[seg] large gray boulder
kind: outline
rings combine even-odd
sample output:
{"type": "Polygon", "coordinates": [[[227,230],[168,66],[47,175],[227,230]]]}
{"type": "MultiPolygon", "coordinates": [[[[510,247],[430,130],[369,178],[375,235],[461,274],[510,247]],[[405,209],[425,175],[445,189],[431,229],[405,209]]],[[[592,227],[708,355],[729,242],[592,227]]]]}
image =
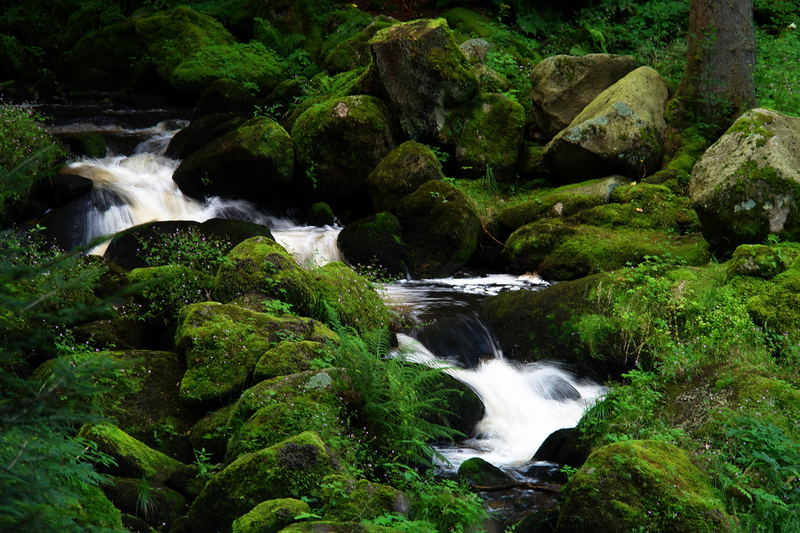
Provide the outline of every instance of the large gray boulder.
{"type": "Polygon", "coordinates": [[[664,108],[668,95],[668,88],[658,73],[650,67],[639,67],[600,94],[572,121],[568,127],[557,134],[546,146],[544,156],[546,164],[557,177],[566,182],[576,181],[618,173],[633,178],[641,178],[653,172],[660,166],[663,155],[663,140],[666,129],[664,118],[664,108]]]}
{"type": "Polygon", "coordinates": [[[800,214],[797,209],[800,196],[800,118],[790,117],[768,109],[754,109],[743,114],[716,143],[711,146],[694,166],[690,186],[690,195],[700,220],[705,238],[723,252],[730,251],[740,244],[761,242],[770,234],[776,234],[790,240],[800,239],[800,214]]]}
{"type": "Polygon", "coordinates": [[[402,128],[407,135],[414,138],[433,138],[442,130],[448,109],[459,103],[467,101],[477,92],[477,82],[445,19],[423,19],[391,26],[378,32],[370,42],[372,57],[377,76],[392,108],[399,118],[402,128]]]}
{"type": "Polygon", "coordinates": [[[636,63],[633,57],[608,54],[590,54],[583,56],[556,55],[546,58],[536,65],[531,72],[532,90],[531,94],[533,118],[541,131],[550,137],[554,136],[569,125],[578,114],[599,94],[636,68],[636,63]]]}

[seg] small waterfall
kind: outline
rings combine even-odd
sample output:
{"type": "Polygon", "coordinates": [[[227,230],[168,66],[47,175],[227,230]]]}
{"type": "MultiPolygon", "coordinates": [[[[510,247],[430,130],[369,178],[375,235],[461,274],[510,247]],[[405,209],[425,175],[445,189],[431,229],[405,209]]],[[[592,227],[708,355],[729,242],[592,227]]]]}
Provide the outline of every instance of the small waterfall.
{"type": "Polygon", "coordinates": [[[297,261],[302,267],[311,268],[323,265],[330,262],[343,260],[337,244],[337,238],[343,228],[339,226],[297,226],[293,221],[286,219],[273,219],[271,225],[271,231],[276,241],[284,247],[297,261]]]}

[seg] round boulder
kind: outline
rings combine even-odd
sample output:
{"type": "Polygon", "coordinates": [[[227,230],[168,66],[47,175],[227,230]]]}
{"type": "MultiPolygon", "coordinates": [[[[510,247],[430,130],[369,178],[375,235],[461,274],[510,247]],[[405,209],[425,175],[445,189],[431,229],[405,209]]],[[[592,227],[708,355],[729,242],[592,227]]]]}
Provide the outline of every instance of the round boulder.
{"type": "Polygon", "coordinates": [[[341,252],[349,264],[362,271],[373,271],[380,277],[398,277],[405,276],[406,270],[406,247],[401,235],[402,231],[400,224],[396,217],[389,212],[383,211],[347,225],[339,234],[337,243],[341,252]]]}
{"type": "Polygon", "coordinates": [[[438,180],[444,177],[440,161],[429,147],[414,141],[406,141],[390,152],[387,156],[382,159],[368,177],[368,183],[372,198],[372,205],[375,210],[394,210],[401,198],[415,191],[418,187],[431,180],[438,180]]]}
{"type": "Polygon", "coordinates": [[[663,140],[666,129],[664,118],[664,108],[669,93],[666,84],[656,71],[648,67],[639,67],[600,94],[575,117],[568,127],[559,132],[546,146],[544,156],[545,162],[557,179],[567,182],[619,173],[632,178],[639,179],[652,173],[660,167],[663,155],[663,140]]]}
{"type": "Polygon", "coordinates": [[[762,242],[770,233],[792,241],[800,239],[800,214],[798,202],[800,195],[800,118],[791,117],[766,109],[754,109],[743,114],[718,141],[707,150],[694,166],[690,186],[690,195],[700,220],[704,237],[722,252],[731,252],[738,244],[762,242]]]}
{"type": "Polygon", "coordinates": [[[264,203],[288,189],[292,178],[294,157],[291,137],[277,122],[267,118],[258,118],[251,120],[234,130],[214,140],[184,160],[174,173],[173,179],[185,194],[200,199],[210,196],[231,196],[248,199],[258,203],[264,203]]]}
{"type": "Polygon", "coordinates": [[[333,204],[346,204],[363,208],[367,193],[366,178],[379,162],[396,146],[390,126],[390,115],[385,106],[375,97],[360,95],[330,99],[312,106],[300,115],[293,125],[292,133],[298,160],[309,184],[321,198],[333,204]]]}

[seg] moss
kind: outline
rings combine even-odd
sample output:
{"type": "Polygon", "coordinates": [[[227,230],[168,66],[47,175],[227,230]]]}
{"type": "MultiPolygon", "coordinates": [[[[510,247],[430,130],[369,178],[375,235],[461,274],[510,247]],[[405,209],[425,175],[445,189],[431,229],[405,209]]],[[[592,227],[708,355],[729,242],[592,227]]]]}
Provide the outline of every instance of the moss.
{"type": "Polygon", "coordinates": [[[465,461],[459,466],[458,473],[459,478],[473,485],[486,486],[506,485],[512,482],[512,478],[497,467],[478,457],[473,457],[465,461]]]}
{"type": "Polygon", "coordinates": [[[454,146],[454,164],[459,174],[474,177],[484,177],[489,167],[498,178],[508,178],[514,175],[522,142],[526,119],[523,107],[505,95],[485,93],[450,113],[440,134],[443,143],[454,146]]]}
{"type": "Polygon", "coordinates": [[[503,252],[517,268],[537,270],[545,279],[560,280],[574,279],[593,273],[610,271],[631,264],[639,264],[645,257],[668,254],[681,259],[692,265],[704,264],[709,260],[708,244],[697,235],[677,236],[663,232],[622,227],[617,229],[585,225],[568,225],[556,219],[544,219],[517,229],[506,241],[503,252]]]}
{"type": "Polygon", "coordinates": [[[443,15],[450,27],[454,29],[461,42],[465,37],[477,37],[485,39],[505,52],[511,53],[515,57],[522,59],[527,59],[535,63],[542,59],[538,51],[539,46],[536,41],[524,37],[518,33],[507,29],[504,25],[489,17],[465,8],[459,7],[446,11],[443,15]]]}
{"type": "Polygon", "coordinates": [[[233,520],[254,508],[258,503],[271,499],[290,497],[296,498],[318,494],[320,482],[327,475],[338,469],[334,458],[329,455],[319,436],[312,432],[306,432],[254,453],[243,455],[210,480],[193,504],[188,517],[194,531],[201,533],[212,533],[229,531],[233,520]]]}
{"type": "Polygon", "coordinates": [[[570,479],[563,493],[564,498],[556,531],[561,532],[583,530],[617,532],[628,531],[638,528],[655,531],[669,531],[689,533],[735,531],[735,522],[726,514],[724,505],[712,488],[709,481],[701,471],[690,462],[686,453],[673,445],[655,441],[627,441],[602,447],[590,455],[583,467],[570,479]]]}
{"type": "Polygon", "coordinates": [[[339,324],[352,328],[361,335],[388,327],[390,319],[388,311],[381,298],[368,280],[358,274],[345,264],[338,262],[333,262],[314,269],[311,273],[316,291],[320,299],[320,311],[319,318],[332,324],[339,324]]]}
{"type": "Polygon", "coordinates": [[[255,202],[265,202],[265,198],[284,195],[291,185],[294,167],[294,155],[290,135],[276,122],[267,118],[255,118],[212,140],[186,158],[176,170],[173,179],[185,194],[204,199],[208,196],[233,196],[249,199],[255,202]]]}
{"type": "Polygon", "coordinates": [[[787,268],[782,255],[779,250],[770,246],[760,245],[740,245],[734,252],[732,257],[728,264],[728,278],[741,275],[746,276],[754,276],[769,280],[787,268]]]}
{"type": "Polygon", "coordinates": [[[323,52],[322,64],[327,71],[334,73],[342,72],[369,65],[371,57],[369,47],[369,42],[377,32],[394,24],[396,20],[383,16],[379,16],[365,27],[351,36],[339,42],[334,46],[323,52]]]}
{"type": "Polygon", "coordinates": [[[373,209],[377,211],[388,210],[394,210],[401,198],[415,191],[418,187],[431,180],[438,180],[444,177],[441,164],[438,158],[429,147],[414,141],[406,141],[393,150],[380,161],[369,175],[367,179],[371,194],[373,209]]]}
{"type": "MultiPolygon", "coordinates": [[[[91,530],[99,528],[115,531],[126,531],[123,527],[120,510],[113,504],[99,487],[82,484],[79,489],[80,495],[78,501],[74,503],[78,510],[75,526],[82,530],[91,530]]],[[[73,505],[70,501],[69,505],[73,505]]]]}
{"type": "Polygon", "coordinates": [[[406,263],[406,246],[402,236],[402,230],[396,217],[388,212],[384,211],[353,222],[347,225],[338,236],[337,243],[340,250],[346,261],[358,271],[366,274],[372,274],[380,279],[404,277],[407,270],[406,263]]]}
{"type": "Polygon", "coordinates": [[[234,41],[229,32],[218,22],[212,18],[197,12],[186,6],[180,6],[170,11],[160,12],[152,16],[139,18],[135,23],[136,32],[146,46],[159,73],[165,79],[170,79],[173,70],[182,62],[206,46],[231,45],[234,41]]]}
{"type": "Polygon", "coordinates": [[[329,204],[322,202],[316,202],[309,207],[307,216],[310,224],[320,226],[331,225],[335,224],[336,220],[332,209],[329,204]]]}
{"type": "Polygon", "coordinates": [[[309,505],[303,501],[291,498],[281,498],[267,501],[260,503],[247,513],[234,521],[231,529],[232,533],[276,533],[294,522],[297,515],[311,512],[309,505]]]}
{"type": "Polygon", "coordinates": [[[749,136],[756,135],[760,137],[757,141],[757,146],[764,146],[767,140],[775,135],[767,126],[773,123],[775,117],[771,115],[755,110],[737,119],[728,129],[725,133],[725,135],[741,133],[745,136],[749,136]]]}
{"type": "Polygon", "coordinates": [[[364,479],[356,480],[337,474],[325,476],[322,482],[321,498],[324,504],[326,518],[345,521],[367,520],[379,517],[387,513],[407,512],[409,503],[401,492],[390,486],[371,482],[364,479]]]}
{"type": "Polygon", "coordinates": [[[203,450],[211,454],[211,457],[214,462],[219,462],[224,458],[226,449],[227,442],[230,436],[231,430],[228,423],[234,408],[234,403],[207,414],[196,422],[189,431],[189,435],[192,445],[195,450],[203,450]]]}
{"type": "Polygon", "coordinates": [[[256,41],[246,44],[241,43],[204,46],[182,61],[170,73],[170,82],[180,90],[192,94],[198,94],[218,80],[223,79],[238,81],[259,91],[269,91],[275,88],[285,76],[285,68],[279,56],[256,41]]]}
{"type": "Polygon", "coordinates": [[[455,271],[466,263],[476,249],[481,229],[481,223],[473,207],[465,195],[451,185],[441,181],[430,181],[400,201],[397,212],[408,248],[409,266],[414,277],[436,277],[452,275],[455,271]]]}
{"type": "Polygon", "coordinates": [[[250,378],[259,358],[276,343],[289,335],[301,340],[313,332],[313,320],[289,317],[278,317],[265,313],[259,313],[233,305],[209,302],[190,305],[181,310],[180,322],[175,335],[175,343],[179,352],[185,355],[187,370],[181,382],[180,395],[183,400],[194,403],[206,404],[223,401],[242,389],[250,378]]]}
{"type": "Polygon", "coordinates": [[[138,317],[168,324],[175,320],[178,312],[183,306],[208,300],[208,296],[214,285],[214,279],[208,274],[194,270],[185,266],[172,264],[160,266],[133,269],[128,275],[128,281],[132,287],[132,294],[130,311],[138,317]]]}
{"type": "Polygon", "coordinates": [[[313,365],[324,361],[325,357],[330,357],[330,348],[321,343],[312,341],[283,341],[273,348],[269,350],[261,357],[256,365],[254,373],[255,378],[261,380],[294,373],[311,369],[313,365]]]}
{"type": "Polygon", "coordinates": [[[282,533],[387,533],[398,530],[395,528],[374,525],[369,523],[325,521],[306,521],[293,524],[284,529],[282,533]]]}
{"type": "Polygon", "coordinates": [[[139,517],[153,527],[168,527],[174,523],[177,518],[183,514],[186,507],[186,499],[179,493],[169,488],[155,484],[143,479],[112,477],[104,487],[105,493],[118,509],[127,514],[139,517]]]}
{"type": "Polygon", "coordinates": [[[189,467],[164,454],[153,449],[124,432],[114,425],[103,424],[99,425],[86,425],[81,428],[79,435],[97,444],[98,450],[115,458],[116,465],[109,467],[114,474],[129,477],[143,478],[155,482],[162,482],[177,472],[189,468],[189,467]]]}
{"type": "Polygon", "coordinates": [[[193,458],[186,434],[195,420],[195,415],[183,406],[178,397],[178,385],[184,372],[183,358],[176,353],[155,351],[128,350],[104,352],[103,355],[121,363],[122,367],[114,376],[101,399],[105,415],[114,419],[120,428],[145,444],[171,456],[189,460],[193,458]]]}
{"type": "Polygon", "coordinates": [[[242,242],[227,254],[227,261],[222,264],[217,273],[217,290],[214,296],[224,302],[229,301],[238,296],[249,294],[257,294],[267,298],[276,299],[291,305],[294,313],[310,316],[318,309],[318,300],[312,285],[313,281],[310,275],[298,265],[285,249],[271,239],[264,237],[255,237],[242,242]]]}
{"type": "Polygon", "coordinates": [[[366,178],[379,161],[395,147],[394,137],[390,128],[390,115],[385,106],[374,97],[361,95],[334,98],[311,106],[298,117],[291,130],[298,162],[307,179],[307,185],[312,185],[315,192],[331,203],[355,204],[366,196],[366,178]]]}

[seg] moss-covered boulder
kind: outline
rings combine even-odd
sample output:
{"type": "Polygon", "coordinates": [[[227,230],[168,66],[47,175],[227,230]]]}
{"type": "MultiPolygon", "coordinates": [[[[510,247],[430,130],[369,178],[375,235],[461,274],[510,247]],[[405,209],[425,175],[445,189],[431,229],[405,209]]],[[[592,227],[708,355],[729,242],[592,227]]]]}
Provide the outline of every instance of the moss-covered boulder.
{"type": "Polygon", "coordinates": [[[569,280],[595,273],[611,271],[629,264],[638,264],[648,256],[662,255],[668,253],[693,265],[705,264],[709,258],[708,243],[698,235],[678,235],[664,231],[623,227],[618,228],[566,223],[562,220],[549,218],[537,221],[518,228],[505,242],[502,254],[517,268],[523,270],[536,270],[543,278],[551,280],[569,280]]]}
{"type": "Polygon", "coordinates": [[[526,200],[503,209],[498,214],[497,219],[504,229],[512,231],[528,223],[533,222],[541,218],[560,217],[569,217],[583,210],[608,202],[613,191],[620,186],[629,184],[630,180],[618,175],[610,176],[562,186],[554,189],[544,189],[536,193],[526,200]]]}
{"type": "Polygon", "coordinates": [[[183,514],[187,504],[186,499],[179,493],[167,487],[153,484],[146,480],[133,478],[111,477],[103,487],[103,490],[115,507],[124,513],[140,518],[154,528],[171,526],[177,518],[183,514]]]}
{"type": "Polygon", "coordinates": [[[376,165],[375,169],[368,175],[368,184],[371,195],[373,210],[378,211],[386,210],[393,211],[400,200],[428,181],[442,179],[444,175],[440,161],[428,146],[412,141],[406,141],[393,150],[376,165]]]}
{"type": "Polygon", "coordinates": [[[325,515],[328,519],[347,521],[368,520],[390,513],[407,514],[410,506],[408,499],[398,490],[390,486],[371,482],[364,479],[357,480],[338,474],[334,474],[325,477],[322,481],[321,498],[325,506],[325,515]]]}
{"type": "Polygon", "coordinates": [[[518,103],[503,94],[484,93],[467,103],[455,109],[449,114],[439,135],[443,144],[452,146],[454,157],[452,162],[456,173],[471,177],[487,177],[490,172],[499,179],[513,177],[518,162],[526,120],[524,108],[518,103]]]}
{"type": "Polygon", "coordinates": [[[224,113],[231,113],[241,116],[251,116],[255,105],[257,101],[252,91],[247,88],[242,82],[232,79],[219,79],[211,84],[199,96],[192,118],[192,123],[208,115],[224,113]]]}
{"type": "Polygon", "coordinates": [[[539,130],[550,138],[568,126],[583,109],[602,92],[636,68],[636,63],[634,57],[608,54],[589,54],[584,56],[557,55],[546,58],[537,64],[531,72],[532,90],[531,96],[533,117],[539,130]]]}
{"type": "Polygon", "coordinates": [[[292,127],[292,134],[300,170],[305,176],[307,183],[318,196],[333,204],[343,204],[363,209],[363,201],[367,199],[367,177],[379,161],[385,157],[395,146],[394,136],[391,129],[389,112],[379,100],[370,96],[359,95],[335,98],[313,105],[299,116],[292,127]]]}
{"type": "Polygon", "coordinates": [[[477,92],[477,81],[469,69],[468,62],[459,48],[445,19],[424,19],[394,25],[379,31],[370,42],[375,71],[392,109],[399,119],[405,134],[413,138],[424,139],[434,138],[442,129],[447,111],[459,103],[468,101],[477,92]]]}
{"type": "Polygon", "coordinates": [[[797,343],[800,339],[800,262],[795,262],[791,268],[775,276],[770,283],[760,284],[747,300],[748,310],[756,323],[775,332],[786,336],[789,343],[797,343]]]}
{"type": "Polygon", "coordinates": [[[134,318],[124,316],[110,319],[98,320],[78,325],[72,331],[75,341],[98,350],[126,350],[149,349],[158,345],[152,337],[150,329],[144,321],[134,318]]]}
{"type": "Polygon", "coordinates": [[[383,16],[378,16],[366,26],[349,37],[338,42],[333,46],[323,52],[322,65],[329,73],[338,73],[348,71],[360,67],[365,67],[369,64],[371,57],[369,42],[377,32],[396,23],[394,18],[383,16]]]}
{"type": "Polygon", "coordinates": [[[216,139],[235,130],[246,122],[245,118],[235,113],[229,112],[219,112],[205,115],[192,121],[188,126],[182,129],[172,137],[165,153],[166,156],[177,159],[184,159],[216,139]]]}
{"type": "Polygon", "coordinates": [[[327,475],[334,473],[338,467],[335,459],[329,454],[320,438],[314,432],[306,432],[259,451],[241,456],[209,481],[191,507],[189,514],[189,521],[193,531],[200,533],[214,533],[230,531],[234,520],[253,509],[257,504],[266,500],[289,497],[296,498],[318,494],[320,482],[327,475]]]}
{"type": "Polygon", "coordinates": [[[660,167],[663,155],[663,140],[665,133],[664,108],[669,93],[666,84],[656,71],[648,67],[640,67],[627,75],[601,93],[576,116],[571,123],[550,141],[545,150],[545,162],[558,179],[566,182],[618,173],[636,179],[649,175],[660,167]]]}
{"type": "Polygon", "coordinates": [[[294,158],[292,141],[287,132],[276,122],[267,118],[256,118],[245,123],[234,130],[212,141],[185,159],[175,171],[173,179],[185,194],[202,199],[209,196],[232,196],[249,199],[257,203],[268,203],[274,197],[287,192],[292,181],[294,158]]]}
{"type": "Polygon", "coordinates": [[[254,376],[257,380],[262,380],[309,370],[316,364],[322,364],[331,357],[331,346],[315,341],[282,341],[262,355],[255,367],[254,376]]]}
{"type": "Polygon", "coordinates": [[[231,529],[231,533],[277,533],[284,528],[295,522],[295,517],[303,513],[309,513],[311,510],[307,502],[291,498],[281,498],[265,501],[257,505],[247,513],[234,521],[231,529]]]}
{"type": "Polygon", "coordinates": [[[752,276],[767,279],[771,279],[780,273],[784,271],[787,267],[781,250],[770,246],[755,244],[757,245],[741,245],[736,248],[731,259],[728,263],[727,272],[729,280],[735,276],[752,276]]]}
{"type": "Polygon", "coordinates": [[[291,334],[301,340],[314,332],[314,320],[295,317],[279,317],[265,313],[260,313],[234,305],[206,302],[187,306],[181,310],[179,323],[175,336],[175,344],[179,352],[185,356],[187,369],[180,383],[180,397],[185,401],[196,404],[218,404],[243,389],[252,375],[256,364],[262,355],[284,337],[291,334]]]}
{"type": "Polygon", "coordinates": [[[133,350],[103,352],[105,356],[121,364],[121,369],[113,377],[101,399],[104,414],[116,420],[117,425],[128,434],[156,450],[187,461],[193,459],[191,443],[188,438],[188,432],[197,417],[179,401],[179,383],[185,369],[182,356],[173,352],[133,350]]]}
{"type": "Polygon", "coordinates": [[[390,533],[398,530],[395,528],[375,525],[368,522],[363,523],[359,522],[347,521],[343,522],[337,521],[304,521],[295,523],[281,530],[281,533],[390,533]]]}
{"type": "Polygon", "coordinates": [[[77,488],[78,497],[76,501],[65,500],[64,504],[73,507],[77,511],[74,525],[81,530],[91,530],[99,528],[106,530],[119,531],[124,531],[121,512],[110,500],[101,489],[96,486],[81,483],[77,488]]]}
{"type": "Polygon", "coordinates": [[[800,118],[791,117],[766,109],[754,109],[745,113],[703,155],[693,167],[690,185],[690,195],[700,218],[704,236],[721,252],[731,252],[738,244],[762,242],[769,234],[775,234],[790,240],[800,240],[800,213],[798,203],[800,196],[800,137],[800,118]]]}
{"type": "Polygon", "coordinates": [[[513,483],[513,479],[510,475],[483,459],[478,457],[473,457],[463,462],[458,469],[458,477],[467,483],[485,488],[506,485],[513,483]]]}
{"type": "Polygon", "coordinates": [[[686,453],[673,445],[655,441],[626,441],[605,446],[595,451],[565,487],[556,531],[560,533],[587,531],[623,532],[638,529],[687,533],[736,531],[735,523],[726,513],[724,504],[712,487],[710,481],[689,459],[686,453]]]}
{"type": "Polygon", "coordinates": [[[358,274],[345,264],[338,262],[333,262],[312,270],[311,275],[314,280],[314,285],[320,301],[320,318],[335,323],[355,329],[360,335],[387,328],[390,321],[390,316],[386,307],[370,281],[358,274]]]}
{"type": "Polygon", "coordinates": [[[184,471],[191,471],[190,467],[148,446],[124,432],[114,425],[103,424],[99,425],[84,425],[78,435],[97,444],[98,450],[114,458],[116,464],[106,465],[98,465],[99,469],[118,476],[144,479],[156,483],[162,483],[179,472],[184,471]]]}
{"type": "Polygon", "coordinates": [[[388,212],[384,211],[358,220],[347,225],[339,234],[337,238],[337,244],[347,263],[360,272],[370,272],[380,278],[391,278],[404,277],[407,271],[406,260],[406,247],[402,237],[402,229],[396,217],[388,212]]]}
{"type": "Polygon", "coordinates": [[[227,261],[221,264],[217,273],[217,287],[215,295],[219,301],[228,302],[239,296],[248,295],[259,295],[266,299],[276,299],[290,304],[295,313],[306,316],[315,316],[318,309],[318,297],[312,284],[312,279],[308,272],[302,269],[285,249],[270,238],[262,237],[255,237],[243,241],[227,254],[227,261]]]}
{"type": "Polygon", "coordinates": [[[172,324],[181,308],[192,303],[207,301],[214,285],[214,279],[211,274],[197,271],[184,265],[167,265],[134,269],[128,275],[131,291],[127,306],[127,313],[153,324],[164,325],[172,324]]]}
{"type": "Polygon", "coordinates": [[[440,277],[452,275],[459,268],[465,264],[476,249],[481,230],[481,223],[474,208],[465,195],[453,186],[442,181],[430,181],[400,201],[397,212],[408,248],[409,266],[413,277],[440,277]]]}

